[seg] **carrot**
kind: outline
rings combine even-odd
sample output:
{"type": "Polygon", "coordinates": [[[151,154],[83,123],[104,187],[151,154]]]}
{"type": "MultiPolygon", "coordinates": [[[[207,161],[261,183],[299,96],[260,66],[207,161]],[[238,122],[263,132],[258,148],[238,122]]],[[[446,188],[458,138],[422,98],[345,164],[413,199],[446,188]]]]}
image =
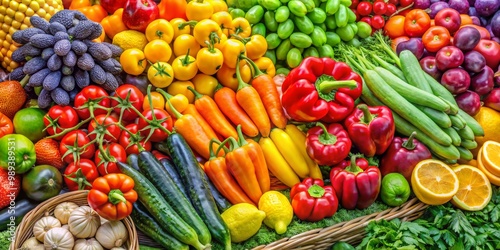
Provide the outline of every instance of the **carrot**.
{"type": "Polygon", "coordinates": [[[213,129],[208,123],[197,110],[194,104],[189,104],[187,108],[185,109],[183,113],[184,115],[189,114],[195,118],[203,129],[204,132],[211,138],[217,139],[221,139],[220,137],[213,129]]]}
{"type": "Polygon", "coordinates": [[[197,110],[201,115],[214,130],[217,133],[221,135],[225,138],[230,137],[236,138],[238,135],[235,128],[233,126],[227,119],[221,111],[215,102],[211,97],[207,95],[203,95],[198,92],[192,87],[188,86],[187,88],[195,95],[195,99],[194,104],[197,110]]]}
{"type": "MultiPolygon", "coordinates": [[[[238,81],[238,88],[236,92],[236,99],[238,103],[245,111],[255,124],[262,136],[267,137],[269,136],[271,128],[271,122],[268,115],[263,103],[256,89],[243,81],[239,71],[239,66],[236,69],[236,74],[238,81]]],[[[238,60],[239,63],[239,57],[238,60]]]]}
{"type": "Polygon", "coordinates": [[[231,89],[223,86],[219,84],[214,95],[214,100],[219,107],[222,112],[233,124],[237,125],[241,125],[243,133],[250,137],[255,137],[259,134],[259,130],[250,118],[240,106],[236,100],[236,93],[231,89]]]}
{"type": "Polygon", "coordinates": [[[255,88],[259,95],[261,99],[272,123],[277,127],[283,129],[287,126],[287,119],[283,110],[280,99],[276,84],[271,76],[262,72],[254,62],[248,58],[244,57],[247,62],[251,65],[255,72],[255,74],[250,84],[255,88]]]}

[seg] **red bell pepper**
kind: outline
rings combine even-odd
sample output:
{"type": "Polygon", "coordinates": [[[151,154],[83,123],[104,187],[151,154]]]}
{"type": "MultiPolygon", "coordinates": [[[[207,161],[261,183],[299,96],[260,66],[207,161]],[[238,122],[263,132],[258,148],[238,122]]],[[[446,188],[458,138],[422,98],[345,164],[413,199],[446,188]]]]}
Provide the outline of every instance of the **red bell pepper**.
{"type": "Polygon", "coordinates": [[[325,186],[322,179],[305,178],[302,182],[293,186],[290,192],[291,202],[294,213],[298,218],[302,220],[314,222],[322,220],[324,218],[333,216],[336,212],[338,208],[338,200],[335,191],[332,186],[325,186]]]}
{"type": "Polygon", "coordinates": [[[92,183],[95,179],[99,177],[99,173],[97,168],[93,161],[86,159],[80,159],[78,163],[72,161],[66,168],[64,174],[64,180],[67,186],[70,191],[81,190],[88,190],[92,187],[92,183]]]}
{"type": "Polygon", "coordinates": [[[394,137],[395,127],[392,111],[387,106],[379,106],[369,107],[364,104],[359,104],[353,113],[348,116],[344,122],[346,128],[353,143],[361,153],[368,157],[372,157],[375,155],[381,155],[386,151],[394,137]]]}
{"type": "Polygon", "coordinates": [[[297,121],[311,122],[320,120],[327,123],[338,122],[342,121],[353,111],[355,104],[355,100],[360,97],[362,89],[362,78],[356,73],[346,64],[342,62],[337,62],[330,58],[322,58],[308,57],[296,68],[291,71],[282,84],[282,104],[289,116],[293,119],[297,121]]]}
{"type": "Polygon", "coordinates": [[[395,172],[401,173],[408,181],[411,184],[411,176],[414,168],[419,162],[423,160],[432,158],[431,153],[427,147],[416,139],[414,137],[416,136],[416,132],[414,132],[407,138],[395,137],[386,152],[381,159],[380,166],[380,170],[382,175],[384,176],[390,173],[395,172]]]}
{"type": "Polygon", "coordinates": [[[333,168],[338,168],[345,169],[350,166],[351,166],[351,162],[350,158],[353,156],[356,156],[356,165],[362,169],[363,170],[365,170],[370,167],[378,167],[379,164],[378,161],[373,158],[368,159],[362,154],[351,154],[353,155],[349,155],[349,159],[341,161],[340,163],[333,166],[333,168]]]}
{"type": "Polygon", "coordinates": [[[335,123],[329,124],[327,128],[322,123],[318,123],[316,126],[308,130],[306,137],[306,149],[308,154],[314,161],[320,165],[325,165],[329,166],[337,164],[347,157],[350,151],[352,144],[351,140],[348,135],[347,131],[343,129],[342,125],[335,123]]]}
{"type": "Polygon", "coordinates": [[[330,179],[343,208],[348,209],[363,209],[369,207],[377,198],[380,191],[381,181],[381,174],[379,168],[370,166],[363,171],[356,163],[357,156],[353,155],[351,158],[351,165],[344,169],[338,167],[332,168],[330,175],[330,179]]]}

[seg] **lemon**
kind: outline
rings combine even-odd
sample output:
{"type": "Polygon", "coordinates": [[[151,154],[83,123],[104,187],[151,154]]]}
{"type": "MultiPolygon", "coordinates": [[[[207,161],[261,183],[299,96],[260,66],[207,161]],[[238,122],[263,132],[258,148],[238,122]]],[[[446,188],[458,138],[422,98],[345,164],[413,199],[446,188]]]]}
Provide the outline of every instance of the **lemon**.
{"type": "Polygon", "coordinates": [[[483,106],[480,110],[474,117],[484,130],[484,136],[475,138],[478,145],[476,149],[470,151],[476,156],[479,150],[485,142],[490,140],[493,141],[500,142],[500,129],[498,129],[500,126],[500,112],[498,112],[493,109],[483,106]]]}
{"type": "Polygon", "coordinates": [[[113,37],[112,43],[120,47],[124,50],[126,50],[132,48],[136,48],[142,50],[143,50],[146,45],[148,41],[144,33],[139,32],[134,30],[127,30],[120,32],[113,37]]]}
{"type": "Polygon", "coordinates": [[[261,211],[253,205],[248,203],[239,203],[232,206],[221,214],[222,218],[228,227],[230,231],[231,237],[231,241],[236,243],[241,242],[246,240],[258,232],[262,224],[262,222],[266,216],[265,212],[261,211]]]}
{"type": "Polygon", "coordinates": [[[412,173],[411,182],[413,190],[418,199],[424,203],[430,205],[441,205],[451,200],[454,195],[459,191],[459,179],[452,169],[442,161],[431,159],[420,161],[417,165],[416,165],[412,173]]]}
{"type": "Polygon", "coordinates": [[[287,227],[291,222],[293,217],[293,209],[289,201],[286,196],[279,192],[275,191],[268,191],[263,194],[260,199],[258,204],[258,208],[266,213],[266,217],[264,220],[265,225],[273,229],[275,229],[276,233],[281,234],[286,233],[287,227]]]}
{"type": "Polygon", "coordinates": [[[460,165],[452,169],[456,174],[459,180],[459,188],[457,193],[452,197],[451,203],[457,207],[463,210],[470,211],[477,211],[481,210],[488,204],[491,199],[492,195],[492,190],[490,182],[486,175],[479,169],[475,167],[468,165],[460,165]]]}

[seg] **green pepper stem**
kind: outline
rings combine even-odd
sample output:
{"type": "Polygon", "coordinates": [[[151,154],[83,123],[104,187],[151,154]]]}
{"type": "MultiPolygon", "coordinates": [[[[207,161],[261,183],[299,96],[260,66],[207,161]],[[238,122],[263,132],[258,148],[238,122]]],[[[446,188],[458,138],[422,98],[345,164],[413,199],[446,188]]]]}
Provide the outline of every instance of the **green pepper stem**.
{"type": "Polygon", "coordinates": [[[238,57],[236,65],[236,75],[238,82],[238,86],[237,91],[238,91],[246,87],[249,87],[250,85],[244,82],[241,77],[239,64],[240,60],[240,58],[238,57]]]}
{"type": "MultiPolygon", "coordinates": [[[[213,160],[213,159],[217,158],[218,151],[221,149],[221,145],[223,145],[220,141],[214,138],[213,137],[210,141],[209,146],[209,151],[210,155],[209,160],[213,160]],[[213,144],[215,143],[219,145],[219,146],[216,151],[215,153],[213,149],[213,144]]],[[[225,148],[224,150],[226,152],[227,152],[225,148]]]]}
{"type": "Polygon", "coordinates": [[[327,127],[326,129],[325,125],[320,122],[319,121],[316,125],[320,127],[323,131],[318,137],[319,142],[323,144],[324,145],[334,145],[337,141],[337,137],[334,135],[328,132],[327,127]]]}
{"type": "Polygon", "coordinates": [[[249,143],[246,141],[242,132],[241,124],[238,124],[237,127],[238,138],[238,142],[240,146],[244,146],[245,145],[249,143]]]}
{"type": "Polygon", "coordinates": [[[185,23],[180,23],[178,26],[179,30],[185,29],[184,28],[184,27],[189,25],[192,29],[198,22],[194,20],[190,20],[192,21],[183,22],[185,23]]]}
{"type": "Polygon", "coordinates": [[[117,203],[124,202],[124,203],[128,200],[126,200],[122,191],[118,189],[114,189],[109,192],[108,197],[109,202],[113,204],[114,205],[119,204],[117,203]]]}
{"type": "Polygon", "coordinates": [[[239,145],[237,140],[236,139],[232,137],[229,137],[225,140],[223,141],[228,141],[231,147],[231,149],[229,150],[233,151],[235,149],[240,148],[240,145],[239,145]]]}
{"type": "Polygon", "coordinates": [[[178,111],[174,108],[169,99],[166,100],[169,106],[169,107],[176,118],[176,119],[180,119],[183,115],[178,111]]]}
{"type": "Polygon", "coordinates": [[[190,64],[195,62],[196,61],[192,61],[188,60],[190,59],[190,49],[189,47],[187,53],[183,59],[181,59],[181,62],[184,67],[188,66],[190,64]]]}
{"type": "Polygon", "coordinates": [[[224,87],[223,85],[218,82],[216,88],[214,89],[214,93],[215,93],[224,87]]]}
{"type": "Polygon", "coordinates": [[[414,137],[417,135],[417,132],[415,131],[414,130],[406,141],[402,143],[402,147],[410,151],[415,149],[416,147],[416,146],[413,142],[414,137]]]}
{"type": "Polygon", "coordinates": [[[359,106],[358,104],[358,109],[360,109],[363,113],[363,117],[361,119],[362,122],[366,124],[369,124],[374,118],[374,117],[371,113],[367,105],[365,104],[360,104],[359,106]]]}
{"type": "Polygon", "coordinates": [[[28,76],[27,74],[20,82],[21,86],[24,87],[28,82],[30,78],[29,74],[28,76]]]}
{"type": "Polygon", "coordinates": [[[172,95],[159,88],[157,88],[156,91],[163,95],[165,98],[167,100],[173,97],[172,95]]]}
{"type": "Polygon", "coordinates": [[[253,78],[255,78],[259,76],[264,74],[258,67],[254,61],[247,57],[243,54],[241,54],[240,57],[241,58],[245,60],[246,62],[250,64],[254,71],[254,75],[253,78]]]}
{"type": "Polygon", "coordinates": [[[331,92],[332,90],[340,88],[348,88],[353,89],[357,87],[357,82],[354,80],[344,80],[340,81],[324,81],[319,83],[319,89],[322,93],[327,94],[331,92]]]}
{"type": "Polygon", "coordinates": [[[190,86],[187,86],[187,89],[193,93],[195,97],[196,100],[202,98],[204,95],[200,93],[190,86]]]}
{"type": "Polygon", "coordinates": [[[356,160],[359,155],[354,155],[356,154],[352,155],[350,160],[351,162],[351,163],[345,170],[352,173],[356,175],[357,174],[361,172],[363,172],[363,170],[356,164],[356,160]]]}
{"type": "Polygon", "coordinates": [[[310,196],[315,198],[319,198],[323,197],[323,196],[325,192],[324,188],[316,184],[313,184],[313,185],[309,187],[307,191],[310,196]]]}

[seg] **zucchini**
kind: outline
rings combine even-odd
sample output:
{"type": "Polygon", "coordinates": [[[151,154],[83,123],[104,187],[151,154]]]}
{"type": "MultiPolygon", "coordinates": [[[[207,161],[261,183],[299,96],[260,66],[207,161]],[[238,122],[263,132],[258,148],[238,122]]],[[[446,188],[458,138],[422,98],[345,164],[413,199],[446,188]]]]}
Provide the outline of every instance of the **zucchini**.
{"type": "Polygon", "coordinates": [[[162,250],[162,249],[154,247],[147,246],[143,245],[139,245],[139,250],[162,250]]]}
{"type": "Polygon", "coordinates": [[[425,78],[425,73],[422,69],[418,60],[414,54],[409,50],[403,50],[399,55],[402,70],[408,83],[415,87],[424,91],[428,93],[434,93],[430,87],[425,78]]]}
{"type": "Polygon", "coordinates": [[[231,241],[230,232],[227,226],[223,220],[218,210],[214,199],[209,189],[206,177],[191,149],[182,135],[173,132],[166,140],[167,146],[176,168],[185,186],[190,199],[198,213],[208,227],[214,239],[221,243],[227,249],[231,249],[231,241]]]}
{"type": "Polygon", "coordinates": [[[184,186],[183,187],[182,182],[179,175],[176,170],[175,167],[171,161],[167,159],[161,159],[160,162],[162,166],[168,174],[175,184],[184,195],[187,199],[188,196],[184,186]]]}
{"type": "Polygon", "coordinates": [[[179,241],[174,237],[164,231],[160,225],[147,211],[146,207],[139,202],[134,202],[132,212],[130,216],[133,220],[135,225],[139,230],[166,249],[177,250],[188,250],[189,246],[179,241]]]}
{"type": "Polygon", "coordinates": [[[444,128],[449,128],[453,125],[448,115],[444,112],[440,111],[427,107],[416,104],[415,105],[415,106],[436,123],[439,127],[444,128]]]}
{"type": "Polygon", "coordinates": [[[208,186],[212,195],[213,196],[217,207],[220,213],[221,213],[228,209],[231,205],[231,204],[219,191],[214,185],[205,173],[205,178],[207,181],[208,186]]]}
{"type": "Polygon", "coordinates": [[[470,150],[460,146],[456,148],[459,150],[460,154],[460,159],[464,160],[469,161],[473,159],[473,155],[471,151],[470,150]]]}
{"type": "Polygon", "coordinates": [[[456,146],[460,146],[461,142],[461,138],[460,136],[454,128],[450,127],[448,128],[443,128],[443,131],[447,133],[451,138],[452,140],[452,144],[456,146]]]}
{"type": "Polygon", "coordinates": [[[379,67],[375,67],[374,71],[393,89],[400,95],[408,101],[412,103],[431,108],[448,113],[450,110],[449,104],[445,102],[441,99],[433,94],[420,89],[413,86],[400,79],[387,70],[383,68],[379,67]]]}
{"type": "MultiPolygon", "coordinates": [[[[408,121],[435,141],[445,146],[450,146],[452,142],[451,138],[433,121],[428,117],[425,114],[404,98],[388,85],[380,75],[376,71],[368,70],[364,74],[366,83],[368,87],[374,94],[381,101],[392,110],[408,121]]],[[[393,78],[400,79],[395,77],[393,78]]]]}
{"type": "Polygon", "coordinates": [[[138,154],[139,160],[139,168],[146,178],[150,180],[152,184],[156,187],[159,192],[183,220],[195,230],[198,236],[199,241],[204,245],[210,244],[211,240],[210,232],[186,196],[184,195],[170,175],[152,153],[147,151],[144,151],[138,154]]]}
{"type": "Polygon", "coordinates": [[[136,154],[130,154],[129,156],[128,154],[127,161],[128,165],[135,169],[135,170],[140,171],[141,171],[138,164],[138,155],[136,154]]]}
{"type": "Polygon", "coordinates": [[[166,143],[164,142],[154,143],[154,148],[161,152],[162,153],[167,154],[165,155],[169,155],[168,149],[166,143]]]}
{"type": "Polygon", "coordinates": [[[131,177],[135,183],[134,189],[138,195],[138,200],[145,206],[147,210],[166,231],[180,241],[186,244],[191,245],[197,249],[204,249],[207,247],[198,241],[198,237],[194,229],[187,224],[167,202],[165,199],[149,180],[139,172],[126,164],[121,162],[116,162],[121,172],[131,177]]]}
{"type": "Polygon", "coordinates": [[[370,54],[370,55],[379,65],[381,67],[389,71],[394,75],[404,81],[406,81],[405,75],[404,75],[403,71],[396,66],[382,59],[376,55],[374,54],[370,54]]]}
{"type": "Polygon", "coordinates": [[[19,225],[23,218],[27,213],[35,208],[39,203],[30,199],[18,197],[15,203],[15,207],[12,208],[8,206],[4,208],[0,211],[0,231],[7,230],[13,224],[15,226],[19,225]],[[15,217],[13,222],[11,221],[11,217],[15,217]]]}
{"type": "Polygon", "coordinates": [[[452,123],[452,126],[458,129],[462,129],[467,126],[467,125],[464,119],[459,115],[449,115],[449,117],[452,123]]]}
{"type": "Polygon", "coordinates": [[[463,139],[461,143],[461,146],[467,149],[471,150],[477,148],[478,145],[476,141],[472,140],[467,140],[463,139]]]}
{"type": "Polygon", "coordinates": [[[468,140],[475,140],[474,132],[472,130],[469,126],[466,126],[462,129],[457,129],[457,131],[461,138],[468,140]]]}

